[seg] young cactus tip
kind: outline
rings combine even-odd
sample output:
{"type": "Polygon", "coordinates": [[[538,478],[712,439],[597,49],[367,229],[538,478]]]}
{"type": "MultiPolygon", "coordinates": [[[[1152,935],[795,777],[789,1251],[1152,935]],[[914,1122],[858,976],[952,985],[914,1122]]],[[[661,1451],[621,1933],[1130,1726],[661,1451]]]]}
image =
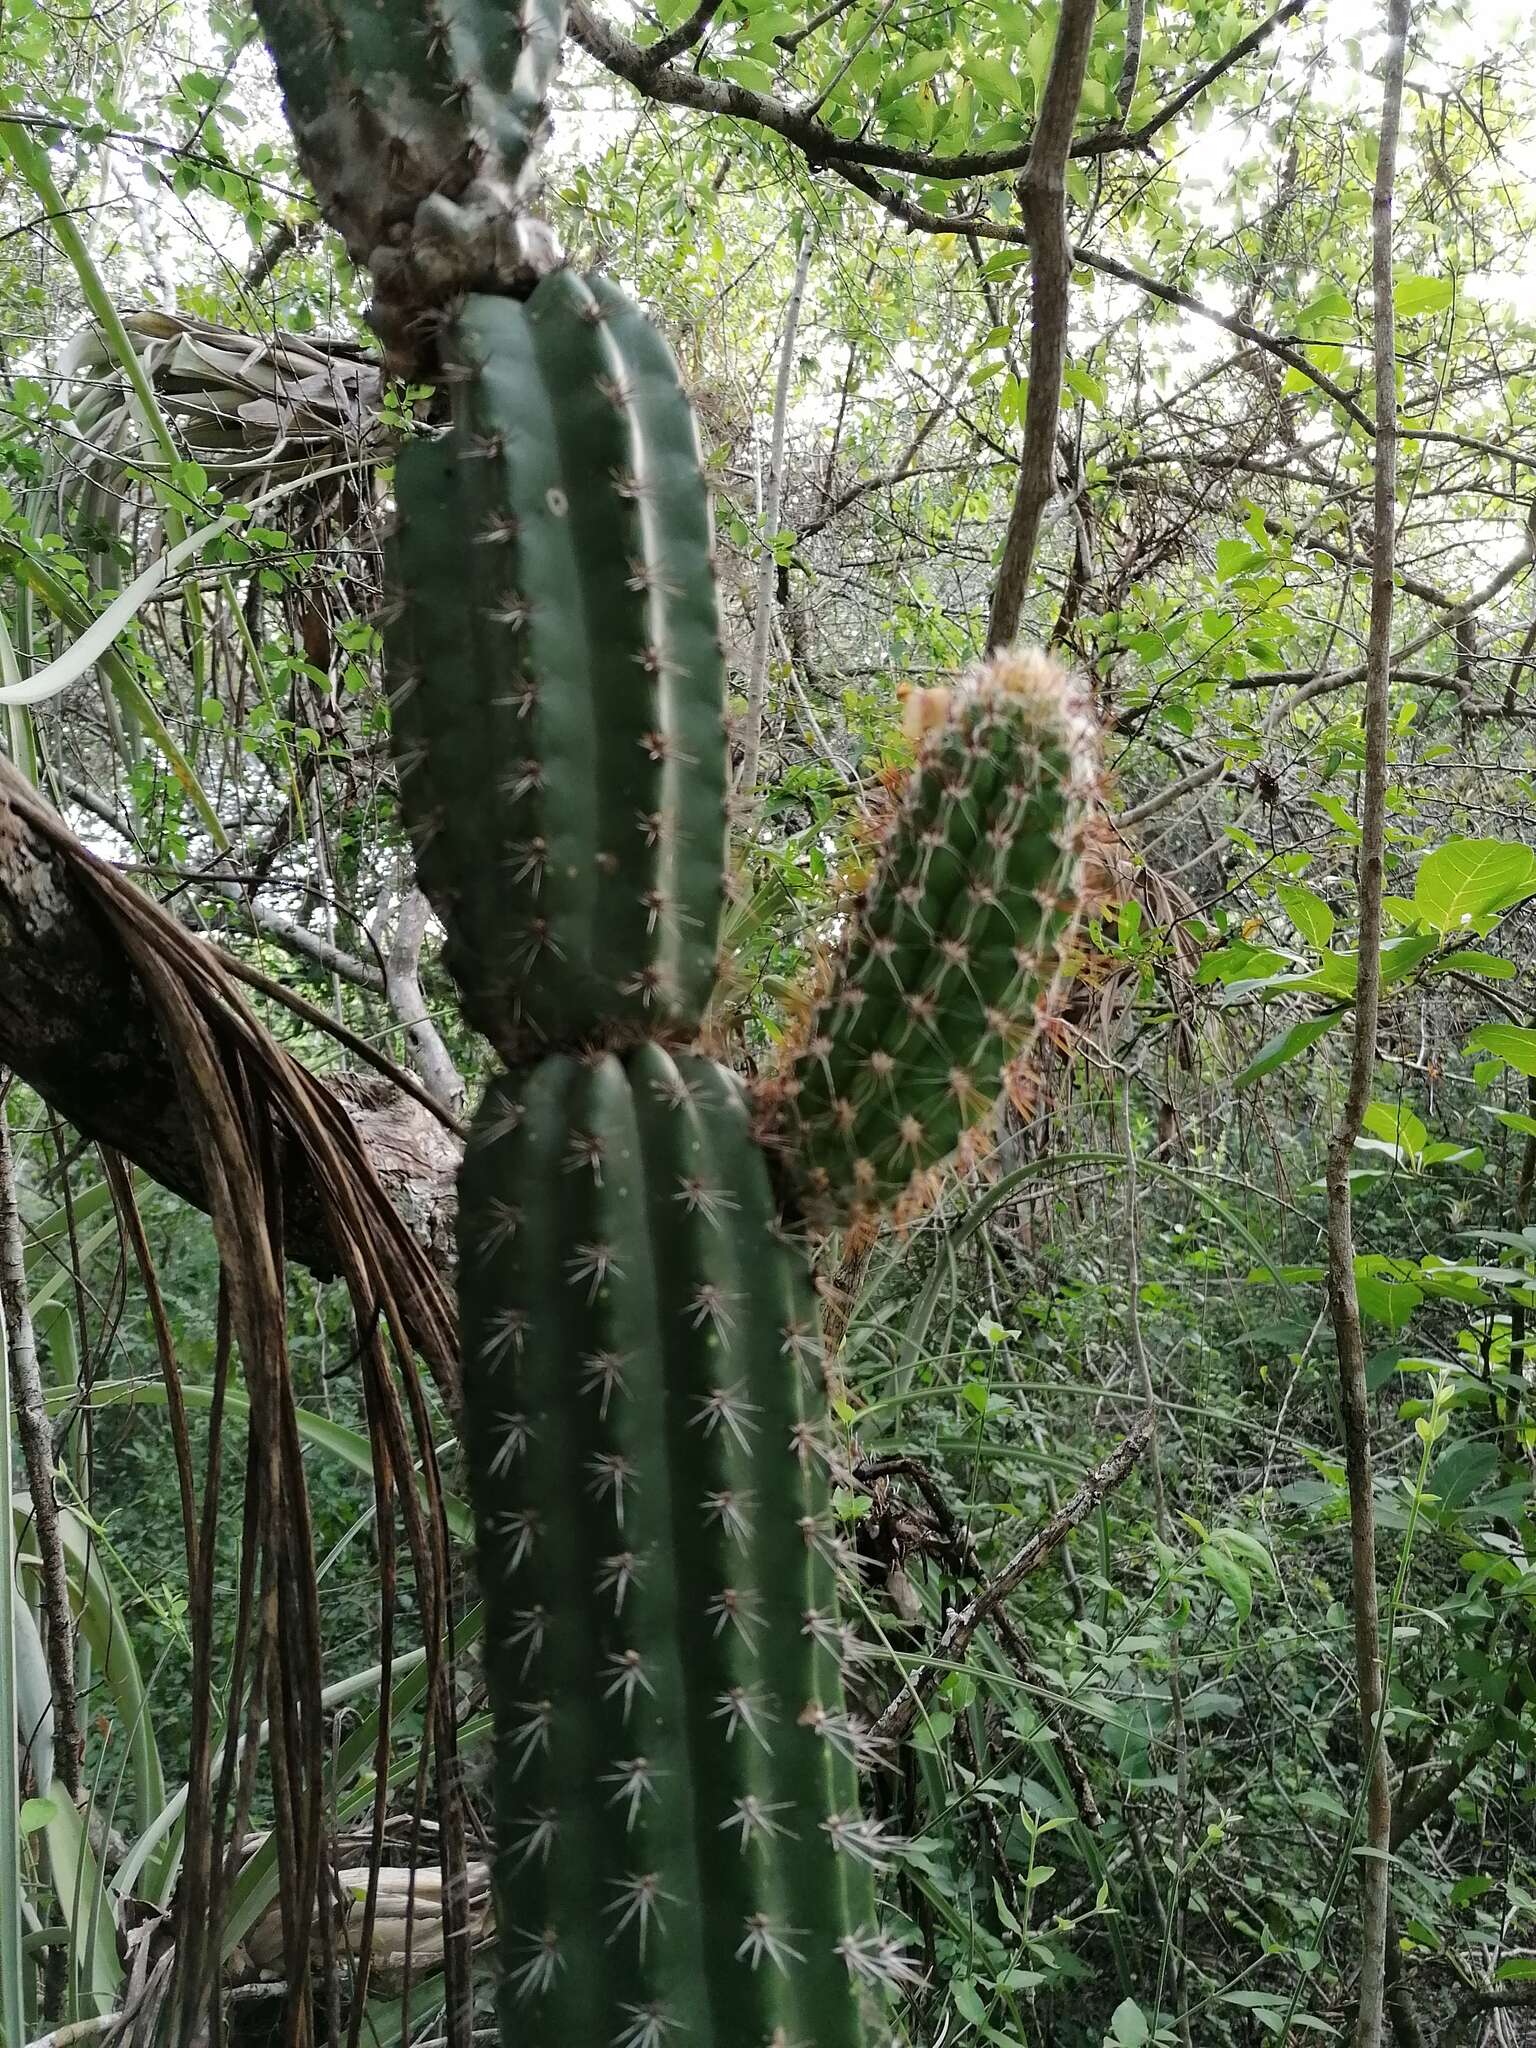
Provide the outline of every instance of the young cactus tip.
{"type": "MultiPolygon", "coordinates": [[[[1042,649],[1010,648],[996,651],[974,665],[954,684],[908,691],[903,701],[903,727],[907,737],[920,749],[928,735],[946,724],[961,699],[992,693],[1005,695],[1017,704],[1026,721],[1034,725],[1042,742],[1050,738],[1070,749],[1091,796],[1100,771],[1100,727],[1085,677],[1064,667],[1042,649]]],[[[1021,739],[1028,728],[1021,724],[1021,739]]]]}
{"type": "Polygon", "coordinates": [[[764,1085],[759,1104],[807,1215],[821,1226],[864,1227],[880,1210],[906,1211],[930,1197],[935,1170],[957,1155],[977,1156],[980,1127],[1071,972],[1073,943],[1083,916],[1092,809],[1100,780],[1099,727],[1086,682],[1037,650],[1006,650],[987,657],[950,688],[910,693],[904,718],[917,755],[885,834],[872,877],[848,910],[845,931],[786,1071],[764,1085]]]}

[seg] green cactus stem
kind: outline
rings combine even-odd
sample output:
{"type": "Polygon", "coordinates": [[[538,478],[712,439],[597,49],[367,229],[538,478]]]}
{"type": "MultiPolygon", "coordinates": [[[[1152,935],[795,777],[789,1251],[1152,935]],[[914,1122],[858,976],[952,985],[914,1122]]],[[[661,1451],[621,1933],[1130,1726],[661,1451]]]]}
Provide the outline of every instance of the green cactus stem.
{"type": "Polygon", "coordinates": [[[548,2048],[766,2048],[774,2041],[857,2048],[869,1993],[911,1969],[875,1930],[871,1870],[884,1860],[880,1830],[860,1816],[855,1762],[868,1741],[841,1704],[835,1537],[824,1460],[815,1301],[802,1248],[783,1232],[741,1084],[712,1060],[645,1045],[624,1056],[556,1054],[489,1088],[461,1178],[460,1261],[465,1347],[464,1423],[479,1530],[479,1567],[489,1611],[487,1678],[496,1716],[497,1909],[504,1947],[503,2038],[548,2048]]]}
{"type": "Polygon", "coordinates": [[[512,288],[527,266],[527,244],[514,209],[528,182],[564,30],[564,0],[255,0],[302,165],[355,264],[371,268],[382,297],[404,303],[397,317],[441,301],[454,290],[512,288]]]}
{"type": "Polygon", "coordinates": [[[1097,728],[1084,687],[1042,654],[1011,650],[991,656],[953,691],[921,693],[919,755],[866,892],[856,908],[787,1080],[766,1085],[764,1100],[808,1213],[819,1222],[849,1224],[920,1192],[927,1173],[951,1156],[997,1100],[1008,1064],[1025,1048],[1058,983],[1079,915],[1086,817],[1098,772],[1097,728]]]}
{"type": "Polygon", "coordinates": [[[708,508],[693,414],[664,341],[615,287],[562,268],[543,281],[527,302],[472,296],[448,335],[453,423],[446,437],[407,446],[396,465],[397,520],[386,643],[403,804],[418,847],[421,878],[450,932],[450,959],[471,1017],[511,1062],[541,1047],[687,1036],[696,1029],[714,979],[727,827],[724,689],[708,508]]]}

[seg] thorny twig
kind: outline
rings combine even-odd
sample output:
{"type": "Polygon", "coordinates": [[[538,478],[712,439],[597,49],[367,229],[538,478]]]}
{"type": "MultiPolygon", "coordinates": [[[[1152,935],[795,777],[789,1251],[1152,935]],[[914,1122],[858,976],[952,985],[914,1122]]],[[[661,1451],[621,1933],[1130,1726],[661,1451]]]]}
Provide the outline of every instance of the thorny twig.
{"type": "Polygon", "coordinates": [[[903,1736],[942,1678],[963,1654],[978,1628],[987,1622],[1023,1579],[1046,1562],[1068,1534],[1118,1486],[1141,1459],[1150,1438],[1154,1416],[1144,1411],[1122,1442],[1093,1468],[1063,1506],[1036,1529],[995,1576],[954,1612],[934,1645],[928,1661],[917,1671],[906,1675],[902,1687],[879,1715],[871,1735],[876,1743],[896,1740],[903,1736]]]}

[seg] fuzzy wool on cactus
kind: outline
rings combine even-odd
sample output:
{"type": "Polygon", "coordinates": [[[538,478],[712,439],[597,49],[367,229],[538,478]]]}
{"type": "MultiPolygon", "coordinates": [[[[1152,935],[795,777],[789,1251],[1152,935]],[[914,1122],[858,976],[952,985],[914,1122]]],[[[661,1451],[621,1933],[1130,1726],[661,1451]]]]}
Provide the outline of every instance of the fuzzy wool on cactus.
{"type": "Polygon", "coordinates": [[[1008,1066],[1026,1050],[1070,969],[1072,948],[1083,912],[1087,831],[1100,771],[1098,726],[1085,683],[1036,650],[1004,650],[987,658],[950,690],[913,693],[908,716],[918,755],[867,886],[850,910],[844,935],[786,1071],[759,1090],[765,1133],[783,1150],[805,1211],[818,1223],[858,1228],[885,1210],[923,1201],[933,1172],[965,1145],[996,1104],[1008,1066]]]}

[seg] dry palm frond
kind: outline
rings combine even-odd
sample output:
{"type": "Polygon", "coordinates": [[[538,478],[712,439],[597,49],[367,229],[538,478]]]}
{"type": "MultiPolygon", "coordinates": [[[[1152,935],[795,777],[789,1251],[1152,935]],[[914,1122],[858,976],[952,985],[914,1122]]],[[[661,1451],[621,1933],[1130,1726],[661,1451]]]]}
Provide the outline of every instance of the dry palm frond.
{"type": "MultiPolygon", "coordinates": [[[[382,413],[383,373],[374,359],[350,344],[281,333],[253,336],[178,314],[142,310],[123,314],[123,322],[164,414],[185,453],[228,495],[248,498],[278,483],[345,465],[362,469],[386,444],[382,413]]],[[[104,547],[119,537],[134,507],[133,478],[154,462],[126,377],[97,328],[91,325],[77,334],[61,362],[75,434],[59,451],[51,480],[60,529],[104,547]]],[[[346,478],[332,476],[284,506],[285,523],[306,533],[346,511],[346,478]]]]}
{"type": "MultiPolygon", "coordinates": [[[[246,1002],[231,962],[182,928],[129,881],[91,854],[8,766],[0,766],[6,799],[51,845],[126,957],[157,1018],[196,1144],[218,1244],[224,1297],[216,1402],[234,1341],[251,1403],[235,1671],[250,1717],[264,1700],[272,1722],[271,1759],[290,2041],[308,2033],[310,1934],[323,1885],[327,1728],[321,1708],[319,1615],[307,1491],[287,1342],[282,1249],[281,1154],[296,1149],[326,1194],[336,1265],[351,1294],[373,1463],[381,1584],[381,1705],[373,1836],[381,1841],[389,1779],[389,1670],[393,1643],[396,1524],[404,1526],[430,1668],[427,1724],[436,1754],[444,1896],[455,1919],[445,1930],[449,2013],[468,2014],[468,1930],[460,1908],[465,1853],[446,1647],[449,1637],[448,1543],[427,1402],[412,1359],[419,1350],[451,1405],[456,1383],[456,1322],[446,1286],[385,1195],[342,1104],[280,1047],[246,1002]]],[[[251,1792],[248,1773],[236,1785],[231,1744],[216,1787],[212,1770],[214,1544],[189,1532],[189,1605],[194,1649],[193,1714],[173,1996],[183,2045],[192,2039],[217,1988],[217,1931],[251,1792]]],[[[364,2002],[374,1900],[370,1889],[360,1936],[364,1959],[353,1991],[358,2010],[364,2002]]],[[[218,1429],[212,1432],[202,1532],[216,1497],[218,1429]]],[[[228,1721],[237,1725],[241,1702],[231,1696],[228,1721]]]]}
{"type": "MultiPolygon", "coordinates": [[[[411,1868],[362,1866],[339,1867],[330,1874],[334,1946],[343,1954],[357,1953],[371,1879],[377,1899],[372,1945],[374,1971],[397,1989],[409,1965],[418,1975],[441,1965],[444,1960],[446,1903],[441,1871],[437,1867],[411,1868]]],[[[470,1861],[464,1871],[467,1936],[473,1944],[483,1943],[494,1929],[488,1864],[470,1861]]],[[[276,1905],[263,1914],[242,1943],[246,1965],[259,1972],[274,1969],[283,1961],[281,1913],[276,1905]]],[[[316,1962],[321,1961],[322,1929],[318,1921],[311,1939],[316,1962]]]]}

